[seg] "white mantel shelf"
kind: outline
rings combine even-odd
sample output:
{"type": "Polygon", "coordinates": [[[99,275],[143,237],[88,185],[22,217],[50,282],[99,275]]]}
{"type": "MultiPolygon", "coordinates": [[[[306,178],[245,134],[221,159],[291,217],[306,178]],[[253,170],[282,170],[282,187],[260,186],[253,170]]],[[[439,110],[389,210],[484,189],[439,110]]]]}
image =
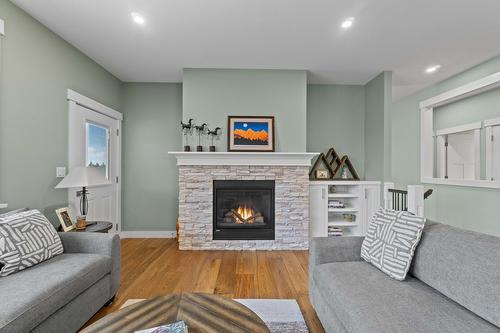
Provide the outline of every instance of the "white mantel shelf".
{"type": "Polygon", "coordinates": [[[184,165],[222,165],[247,166],[311,166],[312,159],[320,153],[283,152],[266,153],[264,152],[168,152],[168,154],[174,155],[177,159],[177,165],[181,166],[184,165]]]}

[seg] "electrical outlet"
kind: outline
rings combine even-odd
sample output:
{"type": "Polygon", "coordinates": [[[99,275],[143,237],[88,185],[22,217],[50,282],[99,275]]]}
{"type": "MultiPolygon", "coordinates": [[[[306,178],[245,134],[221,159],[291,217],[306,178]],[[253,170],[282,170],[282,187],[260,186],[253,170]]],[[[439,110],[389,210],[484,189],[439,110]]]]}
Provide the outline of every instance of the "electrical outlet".
{"type": "Polygon", "coordinates": [[[66,167],[56,167],[56,178],[64,178],[66,175],[66,167]]]}

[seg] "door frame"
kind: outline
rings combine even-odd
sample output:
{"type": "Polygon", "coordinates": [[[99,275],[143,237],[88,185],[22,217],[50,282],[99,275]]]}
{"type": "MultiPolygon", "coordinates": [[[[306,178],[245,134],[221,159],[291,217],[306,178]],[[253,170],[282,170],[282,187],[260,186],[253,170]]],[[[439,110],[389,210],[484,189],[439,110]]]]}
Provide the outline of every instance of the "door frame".
{"type": "Polygon", "coordinates": [[[121,172],[122,139],[121,139],[123,115],[122,113],[104,105],[75,91],[69,89],[67,90],[68,112],[68,169],[71,170],[72,168],[77,166],[75,160],[79,159],[74,154],[74,150],[70,149],[70,145],[69,142],[71,139],[70,133],[72,124],[74,121],[74,106],[80,106],[109,117],[117,121],[117,144],[115,156],[117,162],[116,171],[116,179],[112,180],[116,193],[116,223],[116,229],[112,232],[121,233],[121,180],[122,182],[121,172]]]}

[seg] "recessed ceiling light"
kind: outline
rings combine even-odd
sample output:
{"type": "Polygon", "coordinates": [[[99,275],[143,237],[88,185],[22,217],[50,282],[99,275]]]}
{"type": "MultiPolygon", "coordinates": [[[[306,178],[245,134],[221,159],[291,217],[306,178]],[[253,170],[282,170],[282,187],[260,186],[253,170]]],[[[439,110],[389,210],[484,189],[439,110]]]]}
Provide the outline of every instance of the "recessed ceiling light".
{"type": "Polygon", "coordinates": [[[353,25],[354,19],[354,17],[350,17],[346,19],[342,22],[341,27],[345,29],[349,28],[353,25]]]}
{"type": "Polygon", "coordinates": [[[429,74],[433,73],[440,69],[441,67],[441,65],[435,65],[431,66],[427,68],[426,68],[425,72],[429,74]]]}
{"type": "Polygon", "coordinates": [[[139,14],[135,12],[132,12],[131,14],[132,18],[136,23],[141,25],[145,23],[145,21],[144,17],[139,14]]]}

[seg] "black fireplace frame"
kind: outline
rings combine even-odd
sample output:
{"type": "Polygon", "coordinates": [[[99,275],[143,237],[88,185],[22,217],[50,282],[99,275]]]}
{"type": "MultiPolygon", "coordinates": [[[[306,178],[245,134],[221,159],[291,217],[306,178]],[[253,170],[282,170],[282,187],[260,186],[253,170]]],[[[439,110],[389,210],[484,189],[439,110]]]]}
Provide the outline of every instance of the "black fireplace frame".
{"type": "Polygon", "coordinates": [[[213,240],[275,240],[275,180],[213,180],[213,240]],[[217,190],[271,190],[271,198],[270,202],[271,214],[270,219],[265,227],[258,227],[241,225],[236,227],[230,227],[219,229],[216,228],[217,224],[217,190]]]}

